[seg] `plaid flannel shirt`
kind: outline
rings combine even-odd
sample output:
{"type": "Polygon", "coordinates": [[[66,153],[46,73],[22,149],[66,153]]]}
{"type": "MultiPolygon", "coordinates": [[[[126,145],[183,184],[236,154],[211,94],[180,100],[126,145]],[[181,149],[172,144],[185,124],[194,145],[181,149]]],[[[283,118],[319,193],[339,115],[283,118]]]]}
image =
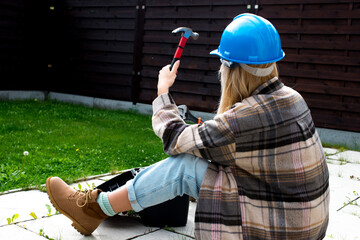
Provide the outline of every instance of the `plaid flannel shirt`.
{"type": "Polygon", "coordinates": [[[170,94],[159,95],[153,102],[153,130],[162,139],[165,152],[170,155],[189,153],[211,161],[204,178],[200,191],[195,217],[195,236],[198,240],[219,239],[322,239],[325,235],[329,217],[329,176],[325,157],[319,137],[316,131],[308,108],[303,98],[294,90],[285,86],[277,78],[273,78],[254,91],[251,96],[236,104],[225,113],[216,115],[213,120],[206,121],[201,125],[188,125],[180,117],[175,103],[170,94]]]}

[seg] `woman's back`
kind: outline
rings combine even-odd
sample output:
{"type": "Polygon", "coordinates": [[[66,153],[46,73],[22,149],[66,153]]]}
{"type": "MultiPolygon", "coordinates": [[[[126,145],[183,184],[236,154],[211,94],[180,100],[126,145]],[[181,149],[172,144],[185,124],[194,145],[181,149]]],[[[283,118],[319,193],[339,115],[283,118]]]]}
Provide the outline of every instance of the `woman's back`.
{"type": "Polygon", "coordinates": [[[215,233],[222,239],[239,239],[239,235],[245,239],[320,239],[325,236],[328,219],[328,203],[329,199],[328,180],[328,172],[320,140],[315,130],[308,107],[300,95],[295,91],[284,86],[280,81],[275,78],[264,84],[255,91],[253,95],[237,104],[222,116],[235,138],[234,143],[216,148],[208,148],[200,150],[202,156],[213,161],[205,178],[200,192],[197,211],[197,226],[199,239],[207,239],[215,233]],[[241,221],[236,221],[236,216],[240,217],[241,221]],[[218,214],[213,213],[218,210],[218,214]]]}

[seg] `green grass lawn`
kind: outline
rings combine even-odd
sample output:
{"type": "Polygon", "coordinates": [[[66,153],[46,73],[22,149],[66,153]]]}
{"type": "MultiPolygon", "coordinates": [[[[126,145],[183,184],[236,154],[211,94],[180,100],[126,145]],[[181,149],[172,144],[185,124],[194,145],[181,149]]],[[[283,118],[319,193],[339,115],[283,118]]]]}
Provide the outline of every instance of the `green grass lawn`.
{"type": "Polygon", "coordinates": [[[147,166],[167,157],[163,151],[161,141],[153,132],[151,124],[151,116],[142,115],[131,112],[116,111],[96,109],[50,101],[0,102],[0,192],[16,188],[26,188],[32,186],[38,186],[44,183],[49,176],[59,176],[69,183],[82,177],[141,166],[147,166]],[[23,155],[26,150],[28,155],[23,155]]]}

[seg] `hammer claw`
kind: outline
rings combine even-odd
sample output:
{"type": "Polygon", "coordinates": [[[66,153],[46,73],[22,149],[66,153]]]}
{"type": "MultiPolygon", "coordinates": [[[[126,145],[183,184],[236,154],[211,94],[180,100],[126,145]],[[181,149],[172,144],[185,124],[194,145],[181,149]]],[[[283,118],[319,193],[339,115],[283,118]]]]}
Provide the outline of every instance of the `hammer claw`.
{"type": "Polygon", "coordinates": [[[180,27],[172,31],[173,34],[180,32],[182,32],[182,36],[180,40],[179,45],[172,61],[170,68],[170,71],[172,68],[174,63],[181,58],[181,55],[186,43],[187,39],[190,37],[194,39],[195,41],[199,36],[199,34],[195,32],[192,31],[192,29],[185,27],[180,27]]]}
{"type": "Polygon", "coordinates": [[[180,27],[172,31],[173,34],[175,34],[179,32],[183,32],[183,36],[186,38],[192,37],[195,41],[199,36],[199,34],[195,32],[190,28],[184,27],[180,27]]]}

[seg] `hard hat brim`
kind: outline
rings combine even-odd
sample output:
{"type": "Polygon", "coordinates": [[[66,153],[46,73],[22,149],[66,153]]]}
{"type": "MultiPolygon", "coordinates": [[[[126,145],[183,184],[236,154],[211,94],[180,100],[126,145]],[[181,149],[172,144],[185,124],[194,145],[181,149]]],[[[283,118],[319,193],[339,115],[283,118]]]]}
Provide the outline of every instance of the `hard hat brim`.
{"type": "Polygon", "coordinates": [[[226,57],[221,54],[218,49],[216,49],[210,52],[211,55],[215,55],[219,56],[219,57],[229,61],[238,63],[253,64],[263,64],[275,62],[279,61],[285,57],[285,53],[282,49],[280,57],[273,59],[272,59],[265,61],[259,61],[261,62],[255,61],[240,61],[237,59],[233,59],[226,57]]]}

